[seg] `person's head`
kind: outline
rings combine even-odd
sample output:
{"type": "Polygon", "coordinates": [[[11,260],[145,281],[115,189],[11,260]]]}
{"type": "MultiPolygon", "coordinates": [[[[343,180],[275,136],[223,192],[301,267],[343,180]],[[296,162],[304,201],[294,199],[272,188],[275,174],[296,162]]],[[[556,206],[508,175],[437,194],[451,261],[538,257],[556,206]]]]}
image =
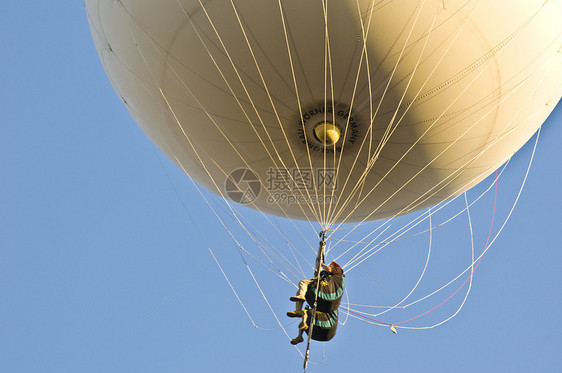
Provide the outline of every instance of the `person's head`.
{"type": "Polygon", "coordinates": [[[343,274],[343,270],[339,264],[334,261],[332,261],[329,266],[330,268],[330,273],[334,275],[342,276],[343,274]]]}

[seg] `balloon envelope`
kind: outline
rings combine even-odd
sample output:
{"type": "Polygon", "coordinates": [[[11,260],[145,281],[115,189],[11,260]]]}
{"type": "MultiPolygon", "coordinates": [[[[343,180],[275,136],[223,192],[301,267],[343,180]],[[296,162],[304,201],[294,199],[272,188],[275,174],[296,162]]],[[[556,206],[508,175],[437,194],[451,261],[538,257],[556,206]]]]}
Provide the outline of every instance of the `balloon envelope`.
{"type": "Polygon", "coordinates": [[[561,31],[562,6],[559,1],[515,0],[477,1],[443,0],[378,2],[349,0],[327,1],[267,1],[85,0],[92,33],[101,61],[118,95],[144,132],[168,157],[206,188],[231,200],[271,214],[326,223],[380,219],[428,207],[462,193],[489,175],[529,139],[556,105],[562,92],[561,31]]]}

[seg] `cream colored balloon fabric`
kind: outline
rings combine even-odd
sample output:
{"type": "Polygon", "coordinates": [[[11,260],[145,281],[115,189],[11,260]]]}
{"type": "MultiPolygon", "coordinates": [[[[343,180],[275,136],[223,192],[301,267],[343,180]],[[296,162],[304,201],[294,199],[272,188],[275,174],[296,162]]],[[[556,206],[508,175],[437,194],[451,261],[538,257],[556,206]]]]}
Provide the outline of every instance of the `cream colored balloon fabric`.
{"type": "Polygon", "coordinates": [[[530,138],[557,104],[562,92],[561,29],[562,1],[526,0],[463,1],[423,0],[370,1],[342,0],[313,1],[291,0],[230,1],[144,0],[85,0],[95,45],[109,78],[132,116],[162,151],[201,184],[216,193],[267,213],[328,224],[338,221],[376,220],[428,207],[466,191],[500,166],[530,138]],[[341,138],[335,145],[323,145],[313,129],[320,122],[335,124],[341,131],[341,138]]]}

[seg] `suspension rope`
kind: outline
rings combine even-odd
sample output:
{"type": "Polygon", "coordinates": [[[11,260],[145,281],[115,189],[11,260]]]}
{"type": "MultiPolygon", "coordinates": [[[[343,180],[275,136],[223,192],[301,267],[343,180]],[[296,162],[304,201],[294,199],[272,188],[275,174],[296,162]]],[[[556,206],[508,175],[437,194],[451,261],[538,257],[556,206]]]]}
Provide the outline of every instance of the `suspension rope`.
{"type": "MultiPolygon", "coordinates": [[[[373,6],[371,6],[371,12],[366,31],[362,21],[359,1],[357,3],[359,18],[359,24],[361,25],[362,45],[361,54],[358,65],[349,109],[350,114],[346,120],[343,137],[343,139],[347,139],[347,134],[350,127],[351,115],[354,107],[363,61],[363,57],[365,57],[365,64],[367,71],[367,83],[371,88],[371,80],[367,46],[367,37],[370,27],[372,19],[373,6]]],[[[341,163],[343,157],[346,141],[343,141],[341,147],[340,155],[337,162],[337,166],[334,164],[336,171],[335,179],[338,180],[341,163]]],[[[331,201],[334,201],[335,188],[332,188],[331,195],[330,204],[327,215],[329,218],[332,214],[332,207],[335,209],[337,205],[337,201],[335,204],[331,201]]],[[[372,117],[372,91],[369,87],[370,105],[370,117],[372,117]]],[[[372,136],[373,122],[371,120],[368,130],[371,140],[372,136]]],[[[334,158],[336,157],[335,144],[334,142],[334,158]]],[[[362,148],[361,146],[357,154],[357,159],[362,148]]],[[[369,144],[369,153],[370,151],[371,141],[369,144]]],[[[352,165],[350,172],[354,170],[352,165]]],[[[345,186],[341,190],[345,190],[345,186]]],[[[335,115],[334,111],[332,114],[335,115]]]]}
{"type": "MultiPolygon", "coordinates": [[[[243,114],[268,156],[276,168],[280,168],[277,163],[276,158],[279,160],[286,170],[287,168],[282,159],[275,146],[272,146],[276,154],[275,158],[270,152],[266,144],[257,130],[246,110],[243,106],[241,101],[236,94],[230,83],[203,39],[197,30],[190,16],[182,5],[184,13],[188,19],[197,35],[201,43],[206,50],[209,57],[222,78],[243,114]]],[[[238,69],[222,40],[219,33],[203,5],[200,1],[200,4],[224,51],[244,91],[249,102],[253,109],[271,144],[274,144],[257,108],[251,97],[249,91],[245,85],[238,69]]],[[[251,170],[251,168],[234,146],[228,137],[223,134],[223,136],[244,162],[251,170]]],[[[301,204],[298,205],[307,221],[311,221],[301,204]]],[[[311,206],[307,205],[318,222],[317,214],[311,206]]],[[[222,134],[221,128],[216,123],[210,116],[210,118],[222,134]]],[[[291,190],[295,198],[297,197],[294,193],[295,191],[291,190]]],[[[278,204],[282,211],[280,204],[278,204]]]]}
{"type": "MultiPolygon", "coordinates": [[[[265,330],[272,330],[270,329],[266,329],[261,327],[257,325],[251,316],[249,312],[236,291],[222,267],[216,258],[212,250],[209,248],[212,257],[220,270],[231,289],[235,296],[238,301],[242,307],[248,318],[252,324],[256,329],[265,330]]],[[[283,327],[281,328],[285,331],[283,327]]],[[[288,335],[286,336],[290,338],[288,335]]]]}
{"type": "MultiPolygon", "coordinates": [[[[477,268],[483,257],[499,236],[505,227],[515,208],[521,195],[530,171],[540,136],[540,127],[537,132],[531,156],[520,188],[512,206],[504,221],[494,237],[490,241],[491,231],[489,233],[485,248],[481,254],[476,259],[474,256],[470,266],[446,284],[426,296],[403,306],[407,308],[421,301],[426,299],[447,287],[465,273],[470,270],[470,274],[460,287],[444,301],[439,304],[428,311],[406,320],[392,324],[368,317],[361,316],[358,312],[348,309],[352,317],[358,318],[372,324],[387,326],[392,325],[400,328],[411,329],[430,329],[438,326],[449,320],[457,314],[464,304],[470,290],[473,275],[477,268]],[[403,326],[402,324],[412,321],[431,312],[440,307],[447,302],[466,285],[469,281],[469,288],[459,308],[455,313],[443,321],[429,326],[415,327],[403,326]]],[[[493,227],[493,221],[495,214],[495,209],[497,198],[497,183],[494,183],[495,187],[494,206],[494,210],[492,216],[491,230],[493,227]]],[[[470,219],[469,227],[472,237],[472,224],[470,219]]],[[[474,241],[471,238],[471,243],[474,241]]]]}
{"type": "MultiPolygon", "coordinates": [[[[308,138],[307,132],[305,129],[304,120],[304,116],[296,76],[291,50],[288,33],[288,27],[286,22],[281,0],[278,0],[279,10],[281,18],[285,40],[286,47],[291,71],[296,99],[299,112],[301,128],[304,138],[305,144],[308,144],[308,138]]],[[[312,176],[312,182],[314,189],[316,200],[318,200],[317,181],[316,183],[315,174],[313,171],[312,176]]],[[[310,168],[313,168],[312,160],[309,147],[305,146],[306,150],[310,168]]],[[[306,74],[305,77],[305,82],[307,82],[306,79],[306,74]]]]}
{"type": "MultiPolygon", "coordinates": [[[[473,64],[473,66],[477,66],[481,64],[486,63],[486,67],[480,71],[477,75],[477,77],[483,72],[504,48],[514,40],[516,36],[534,20],[538,14],[543,8],[544,3],[532,16],[515,31],[505,39],[493,49],[486,55],[473,64]]],[[[466,75],[467,72],[473,70],[473,67],[469,67],[463,72],[452,78],[451,82],[458,79],[462,76],[466,75]]],[[[410,107],[413,102],[425,97],[440,88],[439,87],[428,92],[421,96],[416,95],[417,98],[411,102],[408,106],[410,107]]],[[[453,103],[466,91],[466,87],[461,94],[453,101],[453,103]]],[[[383,205],[380,205],[375,211],[379,209],[383,205]]],[[[402,158],[403,159],[405,155],[396,163],[398,164],[402,158]]],[[[474,81],[474,79],[467,87],[471,85],[474,81]]],[[[430,128],[436,123],[434,122],[430,128]]],[[[395,192],[390,198],[396,194],[395,192]]],[[[409,153],[410,149],[405,154],[409,153]]],[[[449,109],[450,105],[445,111],[449,109]]],[[[380,181],[375,187],[379,185],[380,181]]],[[[389,200],[387,199],[383,204],[389,200]]],[[[350,216],[348,213],[348,217],[345,220],[350,216]]],[[[383,179],[387,176],[385,175],[383,179]]]]}
{"type": "MultiPolygon", "coordinates": [[[[497,202],[497,178],[496,181],[494,196],[492,215],[489,232],[485,246],[482,254],[474,265],[474,258],[469,268],[471,269],[471,273],[458,289],[453,292],[450,296],[440,303],[431,309],[411,318],[394,324],[395,325],[400,325],[416,319],[425,315],[431,312],[440,307],[447,302],[463,288],[466,283],[470,280],[470,285],[472,284],[473,275],[475,271],[480,263],[484,253],[488,250],[491,236],[493,231],[493,227],[495,219],[497,202]]],[[[461,308],[465,302],[470,290],[470,286],[466,294],[465,298],[461,304],[461,308]]],[[[452,317],[460,311],[460,306],[457,311],[452,317]]],[[[470,222],[469,224],[472,234],[472,226],[470,222]]],[[[473,248],[472,253],[473,259],[474,257],[474,250],[473,248]]],[[[471,235],[471,243],[473,243],[473,238],[471,235]]]]}
{"type": "MultiPolygon", "coordinates": [[[[518,125],[504,133],[495,138],[491,143],[487,144],[486,148],[481,152],[477,154],[471,159],[466,162],[461,168],[467,167],[467,165],[473,162],[480,157],[481,157],[484,152],[489,149],[508,135],[524,124],[524,121],[518,125]]],[[[420,196],[413,202],[408,206],[404,208],[395,215],[396,216],[404,212],[414,203],[418,201],[431,191],[431,189],[421,196],[420,196]]],[[[464,184],[469,185],[486,173],[488,171],[485,171],[478,175],[464,184]]],[[[438,190],[433,193],[434,194],[438,192],[448,184],[453,181],[451,180],[447,181],[447,178],[440,183],[446,182],[447,183],[438,190]]],[[[421,169],[417,174],[410,178],[410,181],[420,173],[423,171],[421,169]]],[[[455,175],[455,172],[447,177],[450,178],[455,175]]],[[[432,160],[429,164],[424,167],[424,169],[428,167],[433,161],[432,160]]],[[[457,188],[460,190],[464,189],[464,186],[457,188]]],[[[440,185],[438,184],[432,188],[434,189],[440,185]]],[[[521,82],[519,86],[520,87],[525,82],[521,82]]],[[[383,204],[387,202],[392,196],[386,200],[383,204]]],[[[346,236],[350,234],[355,228],[349,232],[346,236]]],[[[452,195],[456,194],[456,192],[451,192],[452,195]]],[[[370,214],[372,215],[376,210],[376,209],[370,214]]],[[[361,222],[363,222],[369,217],[367,217],[361,222]]],[[[401,190],[407,183],[400,188],[401,190]]],[[[453,145],[450,143],[449,147],[453,145]]],[[[525,81],[530,78],[529,76],[525,81]]],[[[510,94],[513,94],[513,90],[510,94]]],[[[396,192],[392,195],[394,195],[398,192],[396,192]]],[[[435,156],[434,160],[437,158],[435,156]]],[[[382,204],[378,207],[382,206],[382,204]]]]}
{"type": "MultiPolygon", "coordinates": [[[[302,178],[302,172],[299,166],[294,153],[293,154],[292,148],[287,136],[276,108],[270,92],[264,78],[258,62],[252,48],[249,40],[246,33],[245,29],[242,24],[237,10],[232,0],[230,0],[233,9],[235,13],[242,32],[247,45],[259,75],[265,91],[268,97],[276,118],[278,124],[291,155],[294,162],[299,172],[300,177],[302,178]]],[[[310,200],[310,194],[307,188],[305,188],[308,197],[310,200]]],[[[268,137],[273,145],[273,141],[268,135],[268,137]]],[[[317,220],[319,215],[315,214],[317,220]]],[[[260,116],[259,115],[256,109],[256,115],[260,116]]],[[[292,173],[289,177],[293,178],[292,173]]],[[[265,128],[265,125],[262,121],[262,124],[265,128]]],[[[282,164],[286,167],[284,163],[282,160],[282,164]]],[[[315,211],[315,208],[310,207],[315,211]]],[[[212,21],[209,19],[210,23],[212,21]]],[[[292,181],[294,182],[294,178],[292,181]]]]}
{"type": "MultiPolygon", "coordinates": [[[[503,130],[491,143],[487,145],[485,149],[470,160],[463,166],[460,168],[464,168],[469,162],[473,162],[479,157],[487,150],[489,149],[504,138],[514,131],[519,127],[524,125],[525,121],[523,121],[517,125],[513,128],[507,131],[503,130]]],[[[542,76],[541,81],[546,77],[546,73],[542,76]]],[[[512,119],[513,120],[517,117],[517,112],[512,119]]],[[[531,118],[534,114],[531,114],[527,119],[531,118]]],[[[525,83],[521,82],[518,87],[525,83]]],[[[536,111],[538,114],[541,110],[540,109],[536,111]]],[[[478,176],[473,180],[476,180],[480,177],[478,176]]],[[[521,107],[518,112],[520,112],[523,108],[521,107]]],[[[510,93],[511,95],[515,90],[515,89],[510,93]]],[[[407,210],[408,206],[407,207],[402,210],[407,210]]],[[[472,183],[472,181],[469,181],[468,184],[472,183]]],[[[461,186],[460,190],[464,189],[461,186]]],[[[528,76],[527,79],[531,79],[528,76]]],[[[423,195],[419,197],[420,199],[423,195]]],[[[351,233],[351,232],[347,234],[349,235],[351,233]]],[[[536,87],[535,90],[536,92],[536,87]]]]}
{"type": "MultiPolygon", "coordinates": [[[[209,255],[187,276],[176,287],[153,311],[149,316],[149,320],[154,316],[182,289],[183,289],[186,284],[198,273],[200,269],[202,269],[205,264],[211,259],[212,255],[209,255]]],[[[230,240],[230,237],[228,237],[222,241],[216,249],[217,253],[224,245],[224,244],[230,240]]]]}
{"type": "MultiPolygon", "coordinates": [[[[202,110],[220,132],[223,137],[238,155],[248,168],[251,168],[246,160],[229,139],[229,136],[225,133],[212,116],[197,99],[193,93],[171,66],[170,68],[174,71],[176,77],[182,84],[183,89],[194,99],[202,110]]],[[[193,151],[197,154],[197,150],[180,123],[163,92],[160,88],[159,90],[161,96],[167,104],[167,108],[180,131],[188,141],[189,144],[193,151]]],[[[156,46],[156,50],[164,49],[161,45],[156,42],[133,17],[121,2],[120,5],[124,11],[137,27],[139,27],[148,40],[156,46]]],[[[224,198],[214,179],[205,166],[200,157],[198,157],[200,163],[217,189],[217,191],[224,198]]],[[[138,42],[136,42],[138,52],[148,69],[152,71],[142,51],[138,46],[138,42]]],[[[192,25],[204,47],[207,49],[206,45],[199,34],[193,22],[192,25]]],[[[279,203],[277,203],[280,210],[288,217],[286,213],[279,203]]],[[[307,220],[313,229],[315,230],[310,220],[303,211],[307,220]]],[[[209,159],[213,160],[213,157],[203,150],[209,159]]],[[[191,19],[183,7],[182,8],[191,23],[191,19]]],[[[151,71],[156,86],[158,87],[158,84],[151,71]]],[[[256,205],[252,203],[257,210],[261,211],[256,205]]],[[[131,36],[136,39],[133,34],[131,30],[131,36]]],[[[233,91],[232,93],[234,98],[236,98],[233,91]]],[[[227,174],[221,169],[222,173],[227,174]]],[[[298,207],[302,209],[302,205],[298,207]]]]}
{"type": "MultiPolygon", "coordinates": [[[[405,42],[395,65],[391,73],[388,78],[388,82],[385,88],[373,115],[370,119],[370,123],[369,126],[372,127],[376,116],[388,91],[388,87],[398,67],[408,41],[413,31],[425,2],[424,0],[421,7],[417,13],[412,26],[410,29],[406,42],[405,42]]],[[[329,222],[328,226],[330,229],[335,221],[337,221],[340,215],[350,202],[359,186],[363,181],[372,166],[374,155],[368,163],[359,180],[348,195],[344,202],[342,204],[337,213],[334,213],[329,222]]],[[[348,183],[359,158],[359,155],[363,147],[367,137],[364,137],[356,157],[353,162],[350,170],[343,185],[342,190],[345,190],[348,183]]],[[[371,89],[370,85],[368,89],[371,89]]],[[[339,204],[338,200],[337,204],[339,204]]]]}

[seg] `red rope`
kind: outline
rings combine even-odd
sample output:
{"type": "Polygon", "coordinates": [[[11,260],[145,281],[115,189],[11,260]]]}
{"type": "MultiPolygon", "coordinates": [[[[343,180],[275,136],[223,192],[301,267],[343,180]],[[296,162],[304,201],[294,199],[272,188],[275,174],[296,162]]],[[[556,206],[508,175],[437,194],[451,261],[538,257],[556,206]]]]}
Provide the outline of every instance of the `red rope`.
{"type": "Polygon", "coordinates": [[[377,323],[381,323],[379,324],[390,326],[391,324],[369,317],[345,307],[339,306],[342,308],[347,312],[361,318],[376,322],[377,323]]]}
{"type": "Polygon", "coordinates": [[[472,277],[474,273],[478,267],[484,255],[487,251],[493,229],[494,222],[495,216],[497,199],[498,185],[498,174],[496,169],[495,190],[493,208],[492,218],[489,232],[485,247],[479,259],[470,274],[459,288],[445,300],[436,306],[429,310],[421,314],[406,320],[393,324],[398,325],[414,320],[431,312],[438,308],[448,301],[463,288],[466,284],[472,277]]]}
{"type": "Polygon", "coordinates": [[[459,288],[446,299],[438,305],[427,311],[409,319],[396,323],[392,324],[381,321],[364,315],[346,308],[342,307],[347,312],[361,318],[379,323],[383,325],[399,325],[414,320],[423,316],[433,311],[441,306],[447,302],[462,289],[471,278],[478,267],[484,255],[489,248],[489,244],[493,229],[494,222],[495,218],[496,206],[497,202],[498,182],[498,173],[496,169],[495,189],[492,218],[490,226],[489,234],[483,251],[481,255],[476,264],[472,270],[470,274],[459,288]]]}

